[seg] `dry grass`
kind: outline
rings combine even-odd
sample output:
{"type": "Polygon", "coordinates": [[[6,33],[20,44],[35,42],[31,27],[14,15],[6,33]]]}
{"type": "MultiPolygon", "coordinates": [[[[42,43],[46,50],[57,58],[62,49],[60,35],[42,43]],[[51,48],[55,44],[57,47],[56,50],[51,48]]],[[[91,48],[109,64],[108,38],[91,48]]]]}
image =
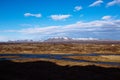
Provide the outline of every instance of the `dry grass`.
{"type": "Polygon", "coordinates": [[[116,56],[112,55],[114,56],[110,55],[111,56],[107,55],[109,56],[105,55],[107,56],[102,55],[100,56],[67,56],[67,58],[78,59],[79,60],[83,60],[96,61],[109,62],[120,62],[120,56],[116,56]]]}
{"type": "Polygon", "coordinates": [[[60,54],[69,53],[67,54],[74,53],[79,54],[80,52],[80,54],[84,53],[82,54],[94,53],[109,54],[120,54],[120,44],[101,44],[103,43],[99,44],[88,44],[72,43],[18,43],[20,44],[14,43],[10,43],[12,44],[0,44],[0,53],[18,53],[16,54],[26,53],[27,55],[27,53],[31,54],[29,53],[34,54],[50,54],[48,53],[53,54],[60,54]]]}
{"type": "Polygon", "coordinates": [[[94,65],[104,67],[113,67],[120,68],[120,66],[116,66],[104,64],[99,64],[88,62],[78,62],[66,61],[62,60],[50,59],[40,58],[38,59],[34,58],[31,58],[27,59],[23,59],[15,60],[11,60],[12,62],[16,62],[21,63],[30,62],[43,61],[47,61],[52,62],[58,65],[63,66],[83,66],[94,65]]]}

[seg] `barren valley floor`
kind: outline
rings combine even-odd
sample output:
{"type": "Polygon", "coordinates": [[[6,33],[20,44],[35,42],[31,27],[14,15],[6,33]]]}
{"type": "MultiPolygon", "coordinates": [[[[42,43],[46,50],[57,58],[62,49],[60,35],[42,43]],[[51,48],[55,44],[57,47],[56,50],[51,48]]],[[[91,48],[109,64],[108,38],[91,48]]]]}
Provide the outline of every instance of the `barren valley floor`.
{"type": "Polygon", "coordinates": [[[15,53],[20,54],[89,54],[93,53],[100,54],[120,54],[120,43],[114,43],[116,44],[112,43],[58,43],[60,42],[56,43],[46,43],[43,42],[39,43],[0,43],[0,52],[1,54],[8,53],[17,54],[15,53]]]}
{"type": "Polygon", "coordinates": [[[105,80],[120,80],[120,44],[106,43],[84,43],[86,44],[78,43],[0,43],[0,80],[33,80],[37,79],[42,80],[40,79],[47,80],[105,80]]]}

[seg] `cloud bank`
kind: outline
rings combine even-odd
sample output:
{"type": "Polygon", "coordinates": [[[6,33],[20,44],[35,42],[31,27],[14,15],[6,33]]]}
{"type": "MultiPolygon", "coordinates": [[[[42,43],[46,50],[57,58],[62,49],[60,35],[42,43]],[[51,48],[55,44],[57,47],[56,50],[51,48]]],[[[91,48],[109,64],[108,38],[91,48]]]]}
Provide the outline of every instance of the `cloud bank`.
{"type": "Polygon", "coordinates": [[[53,26],[41,27],[33,28],[29,28],[18,30],[13,30],[1,31],[4,32],[14,32],[27,35],[36,36],[40,39],[41,38],[46,38],[60,36],[66,36],[75,38],[78,37],[76,38],[88,37],[88,38],[92,36],[94,38],[103,38],[110,39],[108,38],[118,37],[116,38],[120,37],[119,35],[120,33],[120,19],[112,19],[112,16],[104,16],[99,20],[95,20],[87,22],[85,22],[79,21],[73,24],[64,25],[58,26],[53,26]],[[115,35],[113,36],[110,35],[115,35]]]}

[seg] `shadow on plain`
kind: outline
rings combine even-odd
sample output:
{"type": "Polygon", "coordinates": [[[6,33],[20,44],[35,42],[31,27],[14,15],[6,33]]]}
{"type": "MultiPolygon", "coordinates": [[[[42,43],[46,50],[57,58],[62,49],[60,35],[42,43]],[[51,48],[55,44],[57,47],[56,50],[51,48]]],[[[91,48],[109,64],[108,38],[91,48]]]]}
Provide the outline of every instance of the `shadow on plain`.
{"type": "Polygon", "coordinates": [[[17,63],[9,61],[0,61],[0,80],[120,80],[120,68],[107,68],[95,66],[75,66],[69,67],[71,66],[60,66],[55,64],[55,63],[44,61],[31,62],[21,63],[17,63]]]}

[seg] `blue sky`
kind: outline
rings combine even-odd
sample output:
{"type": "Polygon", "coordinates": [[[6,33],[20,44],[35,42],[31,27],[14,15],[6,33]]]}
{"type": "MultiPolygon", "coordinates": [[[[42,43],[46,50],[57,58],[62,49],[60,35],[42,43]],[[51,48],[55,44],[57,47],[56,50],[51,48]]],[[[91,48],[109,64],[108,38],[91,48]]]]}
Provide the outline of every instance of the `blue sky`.
{"type": "Polygon", "coordinates": [[[15,40],[19,40],[30,39],[37,40],[46,39],[52,37],[60,37],[65,36],[63,37],[80,38],[90,38],[107,39],[120,40],[120,0],[0,0],[0,41],[15,40]]]}

